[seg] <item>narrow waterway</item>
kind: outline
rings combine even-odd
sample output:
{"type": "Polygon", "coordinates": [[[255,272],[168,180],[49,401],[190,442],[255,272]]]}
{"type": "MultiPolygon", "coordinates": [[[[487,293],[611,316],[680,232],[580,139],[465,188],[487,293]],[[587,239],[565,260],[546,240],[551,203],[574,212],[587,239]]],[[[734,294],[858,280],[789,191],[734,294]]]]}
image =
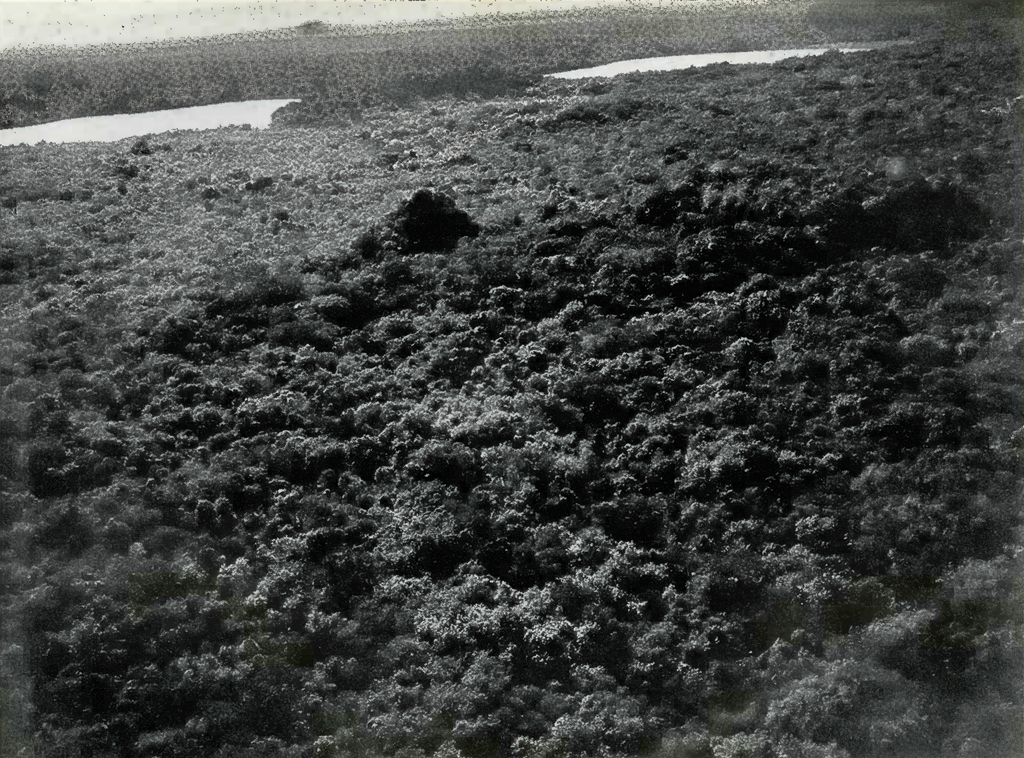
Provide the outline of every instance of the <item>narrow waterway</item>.
{"type": "Polygon", "coordinates": [[[269,127],[273,113],[287,104],[299,101],[292,99],[234,102],[132,114],[123,114],[72,119],[4,130],[0,130],[0,146],[25,144],[34,145],[44,141],[50,143],[96,142],[112,142],[127,138],[180,130],[209,130],[226,126],[247,124],[257,129],[269,127]]]}
{"type": "Polygon", "coordinates": [[[612,77],[623,73],[658,71],[684,69],[706,66],[717,63],[748,64],[772,63],[786,59],[819,55],[830,51],[849,52],[874,49],[877,45],[865,45],[861,46],[808,48],[797,49],[712,53],[659,57],[619,61],[591,68],[568,71],[547,75],[553,78],[574,79],[593,77],[612,77]]]}

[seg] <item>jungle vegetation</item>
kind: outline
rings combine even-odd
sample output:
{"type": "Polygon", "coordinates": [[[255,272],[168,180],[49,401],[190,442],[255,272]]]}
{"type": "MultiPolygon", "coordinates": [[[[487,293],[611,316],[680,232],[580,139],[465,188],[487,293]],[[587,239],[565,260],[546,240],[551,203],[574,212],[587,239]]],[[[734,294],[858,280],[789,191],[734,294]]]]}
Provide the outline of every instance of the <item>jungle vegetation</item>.
{"type": "Polygon", "coordinates": [[[164,134],[117,143],[0,148],[0,545],[4,756],[516,758],[653,755],[663,758],[882,758],[1020,755],[1022,748],[1021,360],[1023,356],[1020,47],[999,33],[782,62],[574,81],[534,79],[492,96],[441,91],[269,129],[164,134]]]}

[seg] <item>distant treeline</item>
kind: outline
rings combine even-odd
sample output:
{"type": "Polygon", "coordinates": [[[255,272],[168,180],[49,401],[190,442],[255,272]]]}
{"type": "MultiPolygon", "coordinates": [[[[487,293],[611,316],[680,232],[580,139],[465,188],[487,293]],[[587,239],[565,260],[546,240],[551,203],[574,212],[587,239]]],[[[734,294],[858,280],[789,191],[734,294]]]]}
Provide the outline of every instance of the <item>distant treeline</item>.
{"type": "Polygon", "coordinates": [[[704,4],[668,10],[613,10],[506,17],[483,17],[465,21],[371,28],[306,24],[284,32],[147,45],[96,47],[74,50],[18,51],[7,54],[0,69],[0,129],[70,118],[135,112],[263,98],[301,98],[303,103],[292,116],[299,121],[327,122],[349,114],[353,107],[446,94],[492,96],[521,87],[546,73],[601,64],[620,59],[731,50],[775,48],[846,41],[893,39],[941,33],[944,23],[923,5],[881,9],[875,4],[779,3],[769,10],[731,4],[713,9],[704,4]]]}

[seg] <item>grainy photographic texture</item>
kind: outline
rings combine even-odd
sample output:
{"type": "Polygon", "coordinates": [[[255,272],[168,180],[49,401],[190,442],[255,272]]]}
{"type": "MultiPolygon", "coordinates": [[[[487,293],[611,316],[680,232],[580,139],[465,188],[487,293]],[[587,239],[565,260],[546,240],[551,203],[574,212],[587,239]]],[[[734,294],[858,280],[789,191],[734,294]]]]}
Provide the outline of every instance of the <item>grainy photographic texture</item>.
{"type": "Polygon", "coordinates": [[[1006,758],[1022,755],[1022,419],[1021,19],[1013,2],[684,0],[656,3],[0,3],[0,703],[3,758],[1006,758]]]}

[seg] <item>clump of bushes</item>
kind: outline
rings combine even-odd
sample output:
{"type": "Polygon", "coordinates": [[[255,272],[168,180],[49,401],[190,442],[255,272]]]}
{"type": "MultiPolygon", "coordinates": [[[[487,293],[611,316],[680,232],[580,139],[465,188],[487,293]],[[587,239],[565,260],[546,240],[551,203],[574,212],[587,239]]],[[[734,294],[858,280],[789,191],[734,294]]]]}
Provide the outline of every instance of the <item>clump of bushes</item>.
{"type": "Polygon", "coordinates": [[[682,213],[699,211],[701,200],[700,188],[692,183],[685,183],[673,188],[659,188],[651,192],[636,209],[635,214],[636,223],[660,227],[668,227],[673,225],[682,213]]]}
{"type": "Polygon", "coordinates": [[[450,196],[427,189],[420,189],[398,206],[379,227],[372,227],[360,235],[353,243],[353,250],[365,258],[372,258],[388,247],[393,247],[402,253],[441,252],[453,250],[462,236],[474,238],[479,235],[480,227],[467,213],[459,208],[450,196]]]}
{"type": "Polygon", "coordinates": [[[252,192],[260,192],[274,185],[274,178],[267,176],[259,177],[251,181],[247,181],[244,185],[244,190],[252,192]]]}
{"type": "Polygon", "coordinates": [[[652,105],[639,99],[608,94],[601,96],[594,100],[575,103],[564,108],[543,124],[548,128],[552,129],[575,124],[594,124],[601,125],[616,121],[629,121],[652,105]]]}
{"type": "Polygon", "coordinates": [[[118,161],[113,166],[113,173],[117,176],[126,179],[133,179],[139,176],[140,170],[137,164],[125,161],[118,161]]]}
{"type": "Polygon", "coordinates": [[[987,213],[965,188],[948,182],[934,183],[918,180],[896,188],[880,197],[865,202],[864,209],[878,243],[907,248],[917,247],[943,248],[953,239],[969,239],[981,236],[987,223],[987,213]]]}
{"type": "Polygon", "coordinates": [[[276,274],[262,273],[242,283],[226,295],[218,298],[210,303],[207,308],[207,315],[218,315],[222,312],[264,307],[273,307],[292,303],[304,297],[304,288],[301,278],[290,274],[276,274]]]}
{"type": "Polygon", "coordinates": [[[146,139],[140,138],[134,142],[130,150],[131,154],[136,155],[151,155],[153,151],[146,139]]]}
{"type": "Polygon", "coordinates": [[[401,204],[391,217],[391,226],[399,235],[407,251],[435,252],[453,249],[461,237],[476,237],[479,233],[479,225],[470,219],[468,214],[457,207],[453,199],[442,193],[436,193],[427,189],[421,189],[401,204]]]}
{"type": "Polygon", "coordinates": [[[880,246],[907,250],[944,249],[952,240],[977,238],[985,231],[990,215],[967,189],[951,182],[929,182],[923,179],[897,184],[878,195],[872,195],[858,187],[848,187],[826,194],[813,204],[806,217],[811,224],[820,228],[823,237],[832,244],[854,250],[880,246]]]}

